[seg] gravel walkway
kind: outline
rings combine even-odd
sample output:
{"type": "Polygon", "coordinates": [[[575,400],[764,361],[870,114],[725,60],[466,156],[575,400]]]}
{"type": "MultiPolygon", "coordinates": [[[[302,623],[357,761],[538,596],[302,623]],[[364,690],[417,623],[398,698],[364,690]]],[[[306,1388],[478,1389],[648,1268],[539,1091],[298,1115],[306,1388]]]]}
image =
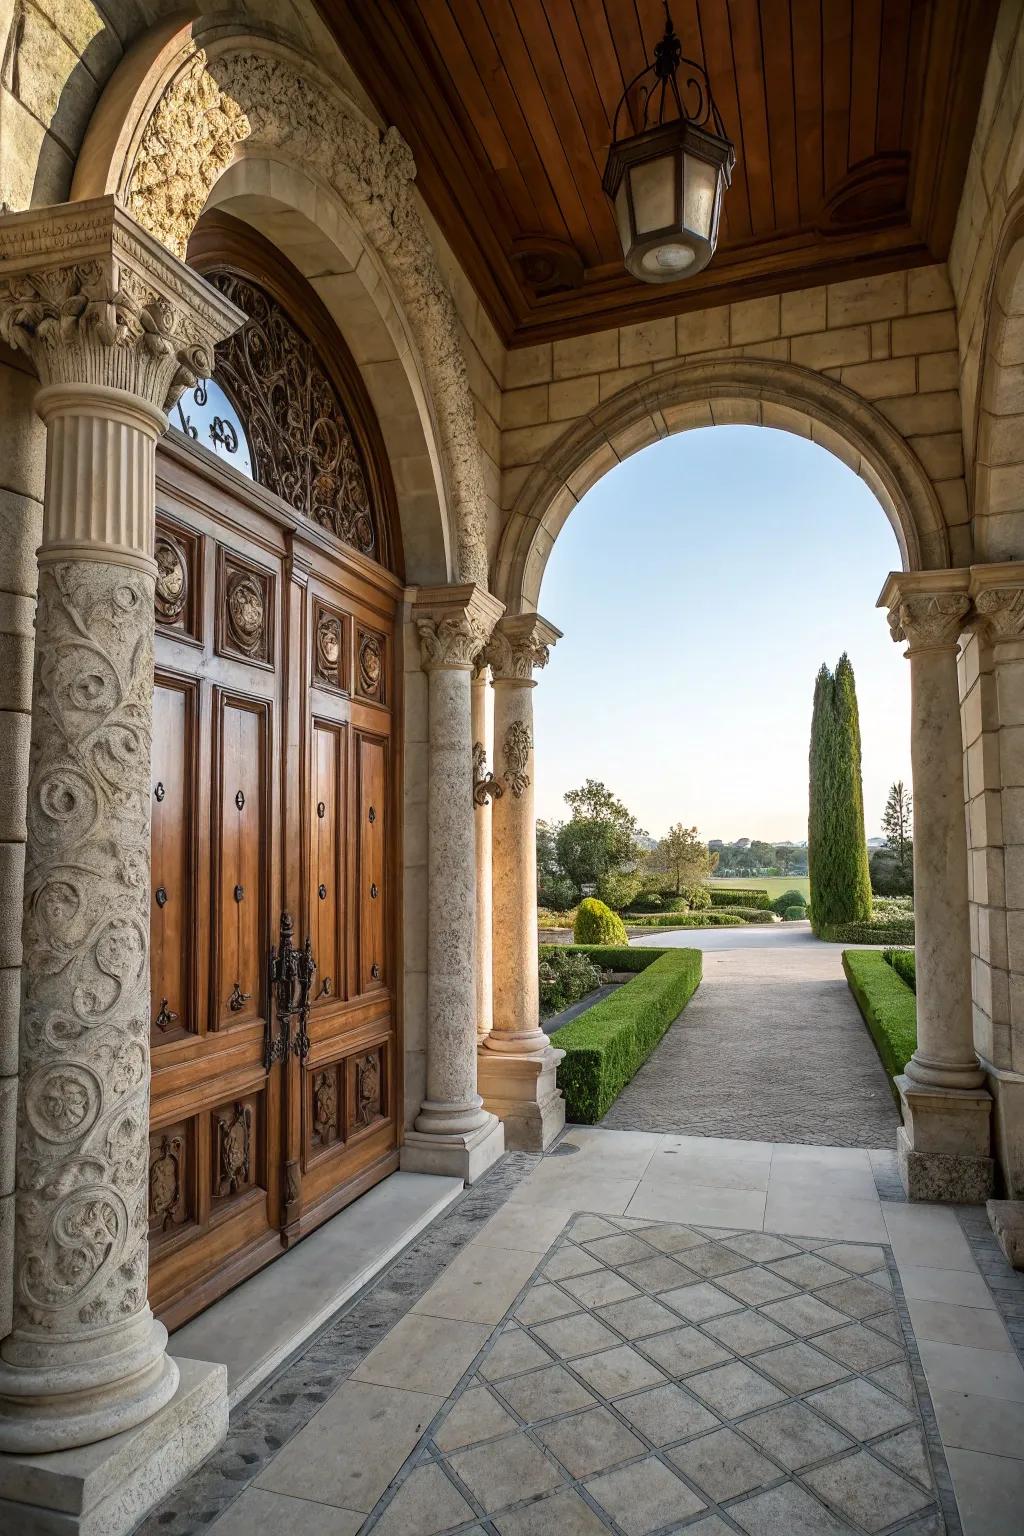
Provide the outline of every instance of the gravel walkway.
{"type": "Polygon", "coordinates": [[[887,1077],[842,972],[840,947],[818,942],[804,923],[775,928],[678,932],[640,943],[704,949],[704,979],[694,998],[601,1122],[606,1127],[654,1132],[852,1147],[892,1147],[899,1120],[887,1077]]]}

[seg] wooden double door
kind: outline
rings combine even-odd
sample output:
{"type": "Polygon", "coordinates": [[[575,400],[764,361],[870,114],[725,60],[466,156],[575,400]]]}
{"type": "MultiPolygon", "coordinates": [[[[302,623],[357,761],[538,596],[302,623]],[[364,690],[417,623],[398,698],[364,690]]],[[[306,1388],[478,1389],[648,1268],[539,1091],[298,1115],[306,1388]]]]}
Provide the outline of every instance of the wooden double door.
{"type": "Polygon", "coordinates": [[[157,582],[152,807],[152,1083],[149,1199],[151,1304],[168,1326],[177,1326],[397,1166],[400,1055],[395,1012],[393,789],[396,777],[394,627],[399,589],[395,578],[312,525],[295,526],[262,488],[206,475],[200,455],[180,444],[161,449],[158,469],[157,582]]]}

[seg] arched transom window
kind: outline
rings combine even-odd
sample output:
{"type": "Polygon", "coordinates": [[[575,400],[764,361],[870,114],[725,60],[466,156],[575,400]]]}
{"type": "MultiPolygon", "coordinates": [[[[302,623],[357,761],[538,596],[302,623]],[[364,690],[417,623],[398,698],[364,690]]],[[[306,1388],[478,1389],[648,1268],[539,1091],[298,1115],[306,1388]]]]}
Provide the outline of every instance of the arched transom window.
{"type": "Polygon", "coordinates": [[[298,512],[332,531],[339,539],[369,558],[386,562],[379,523],[359,445],[335,384],[311,343],[272,294],[251,277],[220,269],[205,276],[249,317],[247,323],[217,348],[214,375],[181,398],[173,422],[186,434],[283,499],[298,512]]]}

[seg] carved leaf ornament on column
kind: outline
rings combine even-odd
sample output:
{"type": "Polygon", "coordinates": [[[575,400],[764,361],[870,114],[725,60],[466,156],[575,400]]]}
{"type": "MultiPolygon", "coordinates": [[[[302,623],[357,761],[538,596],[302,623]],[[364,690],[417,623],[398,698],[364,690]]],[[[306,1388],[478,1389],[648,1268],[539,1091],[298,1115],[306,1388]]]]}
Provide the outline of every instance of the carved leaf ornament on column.
{"type": "Polygon", "coordinates": [[[504,778],[514,797],[520,799],[531,781],[526,771],[533,742],[531,733],[527,725],[521,720],[513,720],[506,733],[503,748],[505,769],[504,778]]]}
{"type": "Polygon", "coordinates": [[[928,593],[917,595],[906,595],[889,611],[888,620],[893,641],[907,643],[910,650],[954,646],[963,630],[970,607],[970,601],[966,594],[952,593],[928,593]]]}

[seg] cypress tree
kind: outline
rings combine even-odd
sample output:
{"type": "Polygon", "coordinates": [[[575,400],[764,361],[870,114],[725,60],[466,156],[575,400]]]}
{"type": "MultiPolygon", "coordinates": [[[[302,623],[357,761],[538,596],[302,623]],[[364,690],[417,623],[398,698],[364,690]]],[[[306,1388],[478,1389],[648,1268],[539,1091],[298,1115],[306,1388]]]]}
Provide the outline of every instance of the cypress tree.
{"type": "Polygon", "coordinates": [[[871,912],[871,892],[864,822],[859,719],[853,670],[845,652],[833,673],[823,665],[816,679],[810,746],[808,852],[813,926],[817,932],[835,925],[869,920],[871,912]]]}

